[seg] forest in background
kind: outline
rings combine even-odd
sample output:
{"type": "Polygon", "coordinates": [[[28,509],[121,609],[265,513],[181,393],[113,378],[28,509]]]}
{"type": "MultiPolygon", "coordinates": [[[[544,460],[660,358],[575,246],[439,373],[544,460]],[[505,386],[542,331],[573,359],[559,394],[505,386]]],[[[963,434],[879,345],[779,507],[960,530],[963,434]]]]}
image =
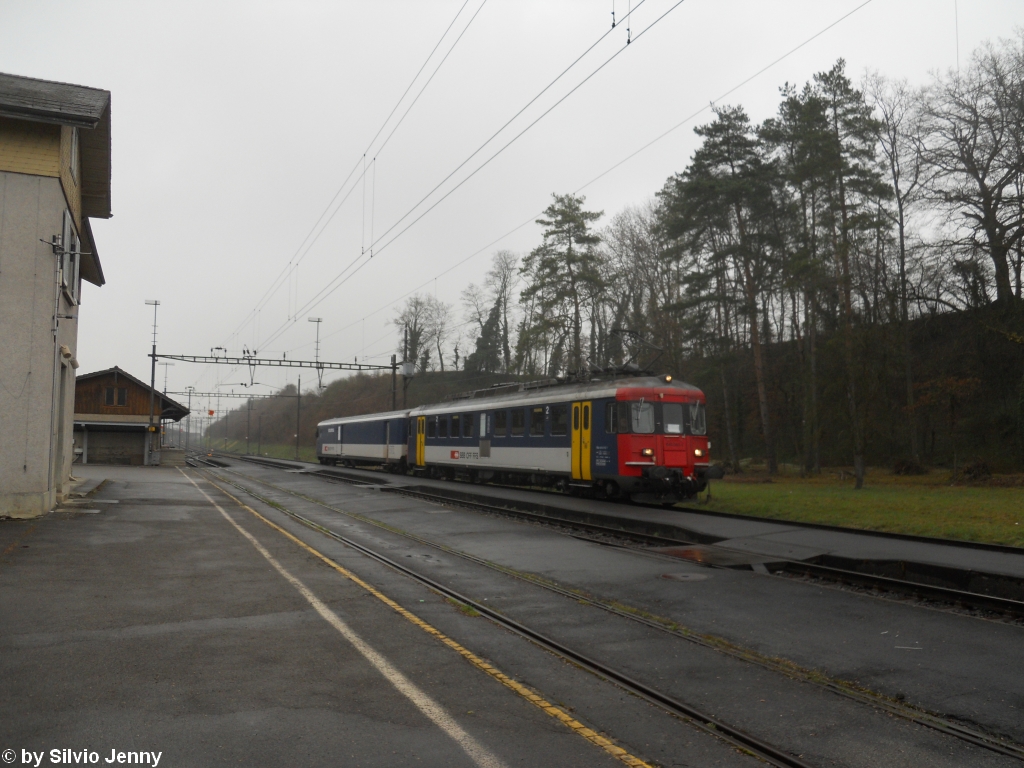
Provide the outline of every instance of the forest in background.
{"type": "MultiPolygon", "coordinates": [[[[706,391],[715,457],[738,470],[744,457],[763,461],[770,473],[785,461],[812,475],[825,466],[851,466],[860,486],[865,466],[950,466],[983,462],[997,472],[1024,467],[1024,335],[1022,285],[1024,218],[1024,32],[1010,40],[980,47],[961,71],[937,75],[921,89],[871,73],[854,85],[841,60],[802,86],[783,85],[777,114],[756,125],[740,106],[715,105],[712,120],[695,129],[701,143],[684,169],[671,175],[651,200],[606,217],[577,195],[556,195],[538,224],[541,242],[527,254],[497,251],[483,285],[467,285],[459,308],[426,295],[410,296],[395,316],[399,353],[418,367],[409,389],[410,405],[500,381],[588,375],[632,362],[681,377],[706,391]]],[[[335,382],[320,394],[303,395],[302,441],[311,443],[317,419],[390,408],[390,377],[359,376],[335,382]]],[[[294,399],[253,403],[264,415],[263,438],[286,444],[295,434],[294,399]]],[[[246,423],[232,413],[231,436],[246,423]]]]}

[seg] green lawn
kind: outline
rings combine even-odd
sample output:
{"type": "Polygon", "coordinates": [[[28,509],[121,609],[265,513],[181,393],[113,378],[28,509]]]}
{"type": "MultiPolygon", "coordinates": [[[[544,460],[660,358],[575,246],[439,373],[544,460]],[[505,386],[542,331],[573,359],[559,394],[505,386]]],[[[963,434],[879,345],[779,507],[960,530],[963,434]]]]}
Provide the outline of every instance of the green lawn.
{"type": "MultiPolygon", "coordinates": [[[[832,476],[807,480],[796,477],[777,476],[772,482],[748,482],[765,476],[740,476],[712,482],[709,510],[789,520],[945,538],[1024,546],[1024,487],[950,486],[937,474],[919,478],[897,478],[878,469],[877,474],[869,473],[863,490],[855,491],[851,481],[832,476]]],[[[701,494],[702,507],[706,497],[701,494]]]]}
{"type": "MultiPolygon", "coordinates": [[[[768,476],[762,472],[751,472],[712,483],[710,504],[705,505],[705,495],[701,494],[699,506],[716,511],[788,520],[944,538],[1024,546],[1024,487],[949,486],[947,475],[940,472],[921,477],[896,477],[884,470],[869,470],[864,489],[854,490],[852,481],[830,474],[805,480],[791,474],[780,474],[767,483],[768,476]]],[[[272,458],[295,459],[295,445],[264,445],[260,446],[261,455],[272,458]]],[[[246,449],[244,441],[214,441],[213,448],[243,454],[246,449]]],[[[316,462],[315,447],[303,447],[300,451],[300,460],[316,462]]],[[[250,451],[256,455],[256,443],[250,443],[250,451]]]]}
{"type": "MultiPolygon", "coordinates": [[[[295,446],[261,444],[259,455],[266,457],[295,460],[295,446]]],[[[218,439],[212,442],[212,450],[221,450],[227,452],[242,454],[246,454],[246,445],[244,441],[218,439]]],[[[316,449],[312,446],[301,446],[299,456],[300,460],[317,463],[316,449]]],[[[250,441],[249,450],[252,455],[257,455],[257,445],[255,441],[250,441]]]]}

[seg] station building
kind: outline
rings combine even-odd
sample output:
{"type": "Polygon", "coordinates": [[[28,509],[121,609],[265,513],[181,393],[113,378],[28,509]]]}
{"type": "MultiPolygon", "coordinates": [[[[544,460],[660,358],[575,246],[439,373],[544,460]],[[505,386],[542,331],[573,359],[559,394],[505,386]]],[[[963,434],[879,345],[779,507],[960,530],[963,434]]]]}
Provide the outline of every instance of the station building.
{"type": "Polygon", "coordinates": [[[110,217],[111,131],[109,91],[0,73],[0,517],[32,517],[45,513],[68,494],[73,449],[73,415],[78,326],[83,282],[102,287],[104,278],[89,219],[110,217]]]}
{"type": "Polygon", "coordinates": [[[160,425],[166,420],[178,421],[188,415],[188,409],[116,366],[114,368],[78,376],[75,387],[74,426],[75,461],[85,464],[117,464],[140,465],[145,463],[147,444],[146,436],[149,430],[152,408],[153,424],[160,425]]]}

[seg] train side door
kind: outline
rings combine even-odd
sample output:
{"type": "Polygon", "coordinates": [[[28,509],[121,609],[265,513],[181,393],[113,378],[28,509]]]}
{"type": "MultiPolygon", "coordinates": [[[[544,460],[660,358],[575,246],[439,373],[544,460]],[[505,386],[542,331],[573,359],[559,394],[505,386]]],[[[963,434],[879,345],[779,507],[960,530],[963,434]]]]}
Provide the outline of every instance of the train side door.
{"type": "Polygon", "coordinates": [[[416,466],[425,466],[425,426],[426,418],[423,416],[417,417],[416,436],[416,466]]]}
{"type": "Polygon", "coordinates": [[[572,403],[572,436],[571,447],[572,479],[577,480],[591,480],[591,446],[592,404],[589,400],[572,403]]]}

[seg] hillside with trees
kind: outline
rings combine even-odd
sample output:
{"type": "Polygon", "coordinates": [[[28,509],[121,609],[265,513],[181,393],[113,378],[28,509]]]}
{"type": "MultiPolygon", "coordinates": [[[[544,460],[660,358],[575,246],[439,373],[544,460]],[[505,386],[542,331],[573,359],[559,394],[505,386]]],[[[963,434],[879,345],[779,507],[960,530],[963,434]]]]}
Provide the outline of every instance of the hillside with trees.
{"type": "MultiPolygon", "coordinates": [[[[538,224],[538,244],[528,253],[496,252],[483,284],[466,286],[459,308],[420,294],[407,299],[394,318],[400,355],[417,364],[414,404],[497,381],[576,375],[637,359],[702,387],[709,399],[709,426],[717,458],[739,470],[742,458],[755,458],[773,473],[783,461],[815,474],[824,466],[851,466],[859,488],[866,466],[945,466],[982,461],[998,472],[1024,468],[1024,309],[1021,274],[1024,248],[1024,33],[1014,39],[980,47],[963,70],[936,76],[921,89],[871,73],[855,84],[842,60],[801,86],[783,85],[776,114],[757,124],[739,105],[715,105],[712,119],[695,129],[701,143],[685,166],[671,174],[651,199],[612,214],[588,209],[584,196],[556,193],[538,224]]],[[[316,418],[384,409],[390,405],[390,378],[358,377],[336,383],[310,402],[309,440],[316,418]]],[[[294,420],[280,434],[294,436],[294,420]]],[[[288,409],[285,400],[265,407],[288,409]]]]}

